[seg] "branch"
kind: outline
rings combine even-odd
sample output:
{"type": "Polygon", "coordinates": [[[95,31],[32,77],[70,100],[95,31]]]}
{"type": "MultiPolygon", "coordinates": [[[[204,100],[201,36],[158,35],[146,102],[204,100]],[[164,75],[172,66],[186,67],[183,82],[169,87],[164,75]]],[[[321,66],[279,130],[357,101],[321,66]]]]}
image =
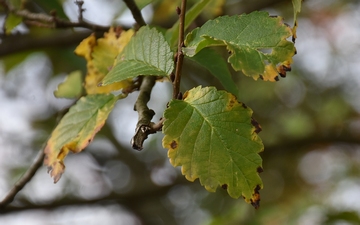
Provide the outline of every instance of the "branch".
{"type": "Polygon", "coordinates": [[[184,24],[185,18],[186,4],[186,0],[182,0],[181,9],[177,8],[177,12],[178,12],[180,18],[179,25],[178,47],[178,49],[176,59],[176,67],[175,78],[173,82],[173,99],[175,99],[179,98],[180,90],[180,85],[182,68],[183,60],[184,56],[182,51],[182,47],[184,47],[184,24]]]}
{"type": "Polygon", "coordinates": [[[13,201],[18,192],[23,189],[26,184],[32,179],[36,172],[42,165],[43,160],[44,156],[44,152],[42,148],[36,157],[35,161],[33,163],[28,169],[25,173],[16,183],[0,203],[0,210],[4,208],[13,201]]]}
{"type": "Polygon", "coordinates": [[[139,9],[134,1],[135,0],[123,0],[131,12],[133,16],[133,17],[139,26],[145,26],[146,24],[145,20],[144,20],[140,10],[139,9]]]}
{"type": "Polygon", "coordinates": [[[152,89],[155,84],[156,80],[156,76],[144,76],[141,83],[139,95],[135,103],[134,110],[138,112],[138,122],[135,130],[135,134],[131,141],[132,147],[137,150],[143,150],[143,143],[147,138],[149,134],[156,133],[157,130],[153,130],[151,126],[152,124],[151,120],[155,114],[154,110],[149,109],[147,105],[150,99],[152,89]]]}

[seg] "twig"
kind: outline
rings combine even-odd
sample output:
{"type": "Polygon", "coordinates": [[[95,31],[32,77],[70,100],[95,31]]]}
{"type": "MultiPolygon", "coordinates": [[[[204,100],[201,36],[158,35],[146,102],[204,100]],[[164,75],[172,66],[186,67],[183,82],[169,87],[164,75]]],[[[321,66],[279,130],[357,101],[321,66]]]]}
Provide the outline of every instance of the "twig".
{"type": "Polygon", "coordinates": [[[134,1],[135,0],[123,0],[131,12],[133,16],[133,17],[139,26],[145,26],[146,24],[145,20],[144,20],[140,10],[139,9],[134,1]]]}
{"type": "Polygon", "coordinates": [[[0,203],[0,209],[2,209],[12,202],[19,191],[32,179],[36,172],[42,165],[44,154],[43,148],[42,148],[37,155],[35,160],[25,173],[16,183],[0,203]]]}
{"type": "Polygon", "coordinates": [[[144,76],[140,88],[139,95],[135,103],[134,110],[138,111],[138,122],[136,126],[135,133],[131,141],[132,147],[137,150],[142,150],[143,146],[143,143],[147,138],[149,134],[156,133],[156,130],[153,130],[151,126],[151,121],[156,112],[148,108],[147,104],[150,99],[152,89],[156,81],[154,76],[144,76]]]}
{"type": "Polygon", "coordinates": [[[184,24],[185,18],[186,4],[186,0],[182,0],[181,9],[177,8],[177,12],[178,12],[180,18],[179,25],[178,47],[178,49],[176,57],[176,65],[175,78],[173,82],[173,99],[177,99],[179,95],[180,91],[180,85],[182,68],[183,60],[184,56],[182,51],[182,47],[184,47],[184,24]]]}

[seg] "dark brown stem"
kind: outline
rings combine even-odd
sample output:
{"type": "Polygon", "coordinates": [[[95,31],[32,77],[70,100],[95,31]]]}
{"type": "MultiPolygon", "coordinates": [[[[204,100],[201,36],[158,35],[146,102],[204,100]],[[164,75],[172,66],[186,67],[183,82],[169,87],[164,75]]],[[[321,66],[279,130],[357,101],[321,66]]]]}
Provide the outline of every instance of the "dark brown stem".
{"type": "Polygon", "coordinates": [[[181,74],[184,55],[183,54],[182,49],[184,46],[184,26],[186,7],[186,0],[182,0],[181,8],[179,18],[180,16],[179,27],[178,45],[178,49],[176,59],[176,67],[175,78],[173,82],[173,99],[177,99],[180,91],[181,74]]]}
{"type": "Polygon", "coordinates": [[[131,12],[133,16],[133,17],[139,26],[145,26],[146,24],[141,13],[141,12],[134,1],[135,0],[123,0],[131,12]]]}
{"type": "Polygon", "coordinates": [[[33,177],[38,169],[42,166],[42,164],[44,157],[44,153],[43,149],[41,149],[38,154],[35,160],[25,173],[16,183],[0,203],[0,209],[4,208],[13,201],[15,197],[33,177]]]}

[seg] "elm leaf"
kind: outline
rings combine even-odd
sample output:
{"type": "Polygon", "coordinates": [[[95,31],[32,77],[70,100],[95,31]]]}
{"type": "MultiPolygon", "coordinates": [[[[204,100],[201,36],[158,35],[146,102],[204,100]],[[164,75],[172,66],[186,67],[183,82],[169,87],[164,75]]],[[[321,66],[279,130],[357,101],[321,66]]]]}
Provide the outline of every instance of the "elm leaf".
{"type": "Polygon", "coordinates": [[[281,17],[270,17],[267,12],[252,12],[254,13],[232,16],[223,16],[207,22],[201,27],[195,29],[186,36],[184,52],[187,56],[192,57],[205,47],[214,46],[226,46],[230,54],[228,61],[236,71],[242,71],[245,75],[253,77],[256,81],[260,76],[263,80],[274,81],[278,79],[278,75],[285,76],[287,71],[291,69],[292,58],[296,51],[294,45],[291,41],[285,40],[292,35],[292,29],[284,24],[281,17]]]}
{"type": "Polygon", "coordinates": [[[199,177],[200,182],[208,191],[213,192],[220,186],[227,189],[228,194],[235,199],[243,196],[246,201],[258,208],[260,199],[259,191],[263,186],[261,179],[258,173],[262,170],[262,160],[258,153],[263,151],[263,145],[261,140],[257,134],[260,130],[260,126],[252,118],[252,110],[243,104],[238,102],[235,96],[225,91],[218,91],[213,87],[202,88],[201,86],[184,93],[184,100],[172,100],[164,113],[165,121],[163,125],[163,132],[165,135],[163,139],[163,147],[168,149],[168,155],[173,166],[182,166],[182,173],[189,181],[193,181],[199,177]]]}
{"type": "Polygon", "coordinates": [[[116,63],[114,67],[105,77],[102,81],[102,86],[107,85],[127,79],[134,78],[140,75],[148,75],[161,76],[165,77],[171,74],[174,68],[173,54],[168,43],[160,32],[155,28],[150,28],[147,26],[143,26],[130,41],[123,51],[118,55],[116,63]]]}
{"type": "Polygon", "coordinates": [[[77,153],[83,150],[93,139],[96,133],[101,129],[113,108],[118,98],[111,94],[108,95],[104,94],[97,94],[95,95],[88,95],[79,99],[77,103],[69,109],[69,111],[62,119],[52,133],[50,138],[48,141],[44,151],[45,155],[44,164],[48,167],[51,177],[53,177],[55,183],[60,179],[65,169],[63,161],[69,151],[77,153]]]}

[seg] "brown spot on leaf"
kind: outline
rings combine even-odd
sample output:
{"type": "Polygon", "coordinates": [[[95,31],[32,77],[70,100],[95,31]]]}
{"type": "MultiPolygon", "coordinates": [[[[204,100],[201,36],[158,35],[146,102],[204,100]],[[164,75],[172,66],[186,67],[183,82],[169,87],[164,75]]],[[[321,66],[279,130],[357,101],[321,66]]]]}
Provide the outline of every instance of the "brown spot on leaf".
{"type": "Polygon", "coordinates": [[[256,209],[258,209],[260,206],[260,195],[259,190],[261,189],[259,185],[258,184],[254,190],[254,193],[252,199],[250,201],[252,206],[256,209]]]}
{"type": "Polygon", "coordinates": [[[259,77],[261,80],[265,80],[264,79],[263,75],[259,75],[259,77]]]}
{"type": "Polygon", "coordinates": [[[255,132],[258,133],[261,131],[262,131],[262,129],[259,123],[253,118],[251,118],[251,123],[255,128],[255,132]]]}
{"type": "Polygon", "coordinates": [[[247,104],[241,103],[242,107],[245,109],[249,108],[245,105],[247,104]]]}
{"type": "Polygon", "coordinates": [[[263,168],[262,167],[258,167],[257,170],[258,173],[262,173],[263,172],[263,168]]]}
{"type": "Polygon", "coordinates": [[[274,79],[275,81],[279,81],[279,77],[277,75],[274,79]]]}
{"type": "Polygon", "coordinates": [[[227,184],[223,184],[221,187],[225,190],[227,190],[228,186],[227,184]]]}
{"type": "Polygon", "coordinates": [[[178,144],[177,143],[175,140],[173,140],[170,145],[171,148],[174,149],[176,148],[178,144]]]}

